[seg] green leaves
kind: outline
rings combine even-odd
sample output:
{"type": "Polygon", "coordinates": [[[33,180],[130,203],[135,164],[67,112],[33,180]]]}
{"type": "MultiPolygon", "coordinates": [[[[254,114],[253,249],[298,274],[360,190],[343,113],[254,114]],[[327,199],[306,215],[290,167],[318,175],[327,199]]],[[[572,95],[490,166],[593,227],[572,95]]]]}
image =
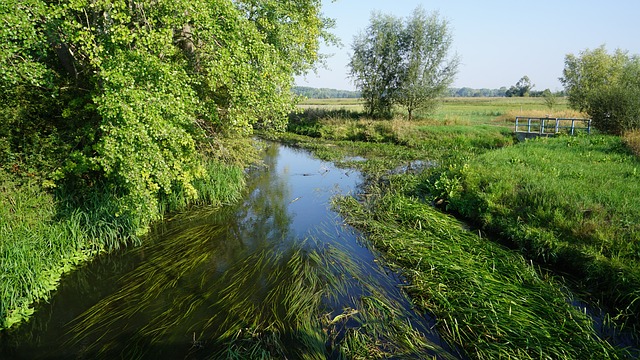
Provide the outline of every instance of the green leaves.
{"type": "Polygon", "coordinates": [[[570,105],[574,108],[588,113],[592,118],[596,127],[602,131],[617,134],[640,127],[640,99],[640,83],[637,78],[640,73],[640,58],[636,55],[631,56],[626,52],[619,49],[612,54],[608,54],[604,46],[595,49],[582,51],[578,56],[570,54],[565,57],[565,66],[561,80],[567,91],[570,105]]]}
{"type": "Polygon", "coordinates": [[[70,184],[88,186],[105,181],[117,200],[117,215],[129,217],[143,228],[159,214],[159,199],[177,189],[190,200],[199,197],[193,183],[206,177],[199,148],[215,148],[207,145],[211,138],[226,134],[250,134],[254,128],[284,130],[287,113],[294,107],[290,90],[294,75],[313,68],[319,59],[319,41],[332,38],[325,31],[330,22],[320,15],[320,0],[286,1],[262,0],[65,0],[54,2],[39,0],[0,0],[0,99],[7,99],[0,108],[0,132],[3,157],[10,158],[11,152],[41,153],[36,142],[31,145],[23,139],[47,139],[47,153],[60,153],[59,158],[41,159],[40,163],[52,162],[47,179],[70,184]]]}
{"type": "Polygon", "coordinates": [[[371,116],[382,117],[390,117],[393,103],[406,107],[410,120],[414,111],[420,109],[432,109],[436,99],[444,94],[457,72],[458,61],[457,57],[448,58],[448,54],[452,39],[447,26],[447,22],[439,20],[437,13],[428,16],[420,7],[414,11],[413,16],[405,20],[391,16],[376,13],[372,14],[370,26],[365,31],[355,38],[352,46],[353,52],[349,65],[351,74],[365,101],[365,109],[371,116]]]}

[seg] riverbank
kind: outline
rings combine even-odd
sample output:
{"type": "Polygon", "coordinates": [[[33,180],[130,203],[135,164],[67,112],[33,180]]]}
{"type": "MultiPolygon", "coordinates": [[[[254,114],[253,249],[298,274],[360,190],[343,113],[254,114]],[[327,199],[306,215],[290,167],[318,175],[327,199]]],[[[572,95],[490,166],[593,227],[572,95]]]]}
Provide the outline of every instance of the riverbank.
{"type": "MultiPolygon", "coordinates": [[[[45,188],[38,179],[14,175],[0,169],[0,298],[0,330],[7,329],[29,318],[33,313],[34,302],[48,300],[52,291],[56,289],[62,275],[99,254],[113,250],[137,240],[135,233],[140,233],[140,228],[126,227],[121,220],[116,218],[110,208],[109,194],[96,187],[92,200],[74,208],[67,207],[73,194],[54,191],[50,188],[45,188]]],[[[159,215],[179,210],[198,203],[218,206],[235,202],[240,198],[244,185],[244,166],[227,164],[217,161],[211,161],[206,164],[207,178],[194,184],[199,196],[196,200],[177,192],[167,195],[160,203],[159,215]]],[[[151,224],[146,223],[142,231],[151,224]]]]}
{"type": "Polygon", "coordinates": [[[353,115],[343,116],[335,109],[309,109],[294,118],[283,140],[313,150],[318,156],[362,169],[374,184],[358,202],[344,198],[337,203],[349,222],[364,230],[390,261],[412,280],[409,291],[418,305],[437,314],[440,328],[452,343],[462,346],[474,358],[512,357],[517,358],[625,358],[625,353],[599,338],[598,332],[584,312],[570,305],[585,299],[610,310],[603,322],[633,333],[638,317],[636,275],[638,207],[633,200],[640,192],[632,180],[638,162],[618,138],[602,136],[579,138],[568,137],[515,144],[508,119],[509,110],[499,110],[473,121],[476,112],[468,108],[455,116],[469,120],[457,123],[445,116],[409,123],[400,119],[380,121],[367,120],[353,115]],[[462,229],[444,214],[432,209],[433,204],[464,218],[480,228],[477,236],[462,229]],[[564,281],[538,269],[533,263],[542,264],[572,278],[569,286],[584,298],[572,300],[564,281]],[[586,224],[572,223],[564,212],[574,210],[586,224]],[[541,188],[547,191],[526,194],[520,190],[541,188]],[[520,252],[506,251],[505,244],[520,252]],[[575,242],[579,232],[587,236],[575,242]],[[512,255],[504,262],[503,251],[512,255]],[[568,340],[572,336],[583,340],[568,340]]]}

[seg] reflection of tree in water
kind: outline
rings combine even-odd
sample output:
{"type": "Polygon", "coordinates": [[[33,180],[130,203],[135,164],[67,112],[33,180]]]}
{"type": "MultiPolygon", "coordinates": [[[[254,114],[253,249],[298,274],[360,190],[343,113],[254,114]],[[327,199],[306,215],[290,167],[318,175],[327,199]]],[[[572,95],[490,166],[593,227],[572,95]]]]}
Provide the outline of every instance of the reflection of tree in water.
{"type": "MultiPolygon", "coordinates": [[[[271,170],[258,172],[249,183],[249,195],[245,201],[237,206],[211,211],[206,209],[189,215],[188,219],[177,219],[160,231],[162,239],[134,250],[145,261],[119,279],[120,288],[99,302],[77,318],[71,331],[70,346],[76,343],[95,344],[97,348],[89,347],[88,352],[92,353],[99,347],[107,351],[121,347],[123,334],[127,334],[128,349],[133,351],[153,343],[184,343],[186,334],[195,335],[193,324],[202,323],[202,319],[212,319],[212,303],[223,308],[224,299],[218,299],[228,285],[220,280],[235,274],[224,275],[229,270],[260,275],[247,277],[243,287],[249,296],[260,302],[268,292],[263,275],[271,270],[265,268],[266,264],[253,263],[247,264],[246,259],[252,253],[258,251],[264,259],[270,249],[289,237],[289,226],[291,222],[287,212],[288,184],[271,170]]],[[[269,170],[277,167],[278,145],[269,145],[264,160],[269,170]]],[[[208,324],[209,332],[217,327],[208,324]]],[[[224,317],[215,321],[225,322],[224,317]]]]}
{"type": "Polygon", "coordinates": [[[279,145],[269,143],[265,151],[264,162],[268,170],[261,173],[249,182],[250,194],[244,204],[239,209],[237,215],[237,232],[231,235],[236,237],[245,245],[255,250],[256,249],[282,242],[290,236],[290,225],[292,220],[288,212],[289,184],[275,172],[279,153],[279,145]]]}

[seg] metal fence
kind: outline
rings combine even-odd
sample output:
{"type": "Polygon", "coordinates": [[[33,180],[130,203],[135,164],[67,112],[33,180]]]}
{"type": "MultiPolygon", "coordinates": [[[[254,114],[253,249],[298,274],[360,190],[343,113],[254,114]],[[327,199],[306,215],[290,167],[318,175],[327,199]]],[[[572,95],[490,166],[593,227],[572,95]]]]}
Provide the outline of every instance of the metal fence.
{"type": "Polygon", "coordinates": [[[573,135],[579,132],[586,132],[587,134],[591,134],[591,119],[575,118],[551,118],[529,117],[516,117],[515,122],[515,133],[522,133],[537,134],[545,136],[561,133],[565,133],[573,135]]]}

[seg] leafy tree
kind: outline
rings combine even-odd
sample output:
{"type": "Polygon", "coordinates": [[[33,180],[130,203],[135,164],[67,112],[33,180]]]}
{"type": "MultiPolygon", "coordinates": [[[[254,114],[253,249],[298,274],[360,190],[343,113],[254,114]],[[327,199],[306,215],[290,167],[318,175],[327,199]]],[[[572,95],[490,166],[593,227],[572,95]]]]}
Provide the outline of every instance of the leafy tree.
{"type": "Polygon", "coordinates": [[[400,87],[401,76],[400,70],[402,58],[402,20],[393,16],[375,12],[371,14],[370,24],[366,30],[355,37],[352,46],[353,53],[349,64],[351,75],[365,102],[365,110],[370,116],[379,117],[387,117],[391,115],[395,91],[400,87]]]}
{"type": "Polygon", "coordinates": [[[558,101],[558,94],[554,93],[548,89],[545,89],[542,94],[542,96],[544,99],[546,106],[550,109],[548,110],[553,111],[554,107],[557,105],[558,101]]]}
{"type": "Polygon", "coordinates": [[[349,65],[351,74],[365,101],[365,107],[369,115],[374,116],[387,117],[391,115],[393,103],[406,107],[410,118],[416,109],[428,109],[434,106],[436,98],[445,94],[457,71],[458,61],[456,57],[449,59],[448,54],[452,39],[449,33],[446,21],[440,21],[437,14],[428,15],[422,8],[417,8],[411,17],[405,20],[390,15],[372,14],[369,27],[354,39],[352,46],[353,52],[349,65]]]}
{"type": "Polygon", "coordinates": [[[506,97],[529,97],[531,89],[535,86],[531,82],[528,76],[524,75],[514,86],[512,86],[508,89],[505,94],[506,97]]]}
{"type": "Polygon", "coordinates": [[[640,128],[640,58],[636,55],[631,56],[625,51],[619,49],[610,55],[603,46],[592,50],[586,50],[577,55],[570,54],[565,57],[565,66],[561,80],[568,95],[569,104],[575,109],[586,112],[593,120],[595,127],[605,132],[620,134],[628,130],[640,128]]]}
{"type": "Polygon", "coordinates": [[[449,31],[447,22],[439,19],[437,12],[429,15],[419,6],[407,21],[402,33],[403,40],[402,45],[401,79],[399,87],[395,94],[396,102],[408,111],[408,120],[412,120],[412,114],[417,110],[427,111],[433,109],[438,98],[445,94],[454,79],[459,62],[457,57],[449,58],[449,52],[452,41],[452,37],[449,31]]]}
{"type": "Polygon", "coordinates": [[[41,173],[59,185],[87,188],[96,183],[106,184],[118,205],[117,217],[132,219],[132,228],[141,228],[158,214],[158,198],[178,190],[191,198],[197,197],[193,182],[206,176],[202,163],[202,149],[211,148],[208,139],[223,134],[249,134],[254,127],[284,129],[287,113],[293,108],[292,77],[313,68],[320,59],[318,53],[320,39],[333,39],[326,31],[331,22],[321,17],[321,0],[286,1],[266,0],[63,0],[54,2],[43,0],[0,0],[0,91],[0,144],[2,160],[14,163],[30,157],[50,166],[41,173]]]}

